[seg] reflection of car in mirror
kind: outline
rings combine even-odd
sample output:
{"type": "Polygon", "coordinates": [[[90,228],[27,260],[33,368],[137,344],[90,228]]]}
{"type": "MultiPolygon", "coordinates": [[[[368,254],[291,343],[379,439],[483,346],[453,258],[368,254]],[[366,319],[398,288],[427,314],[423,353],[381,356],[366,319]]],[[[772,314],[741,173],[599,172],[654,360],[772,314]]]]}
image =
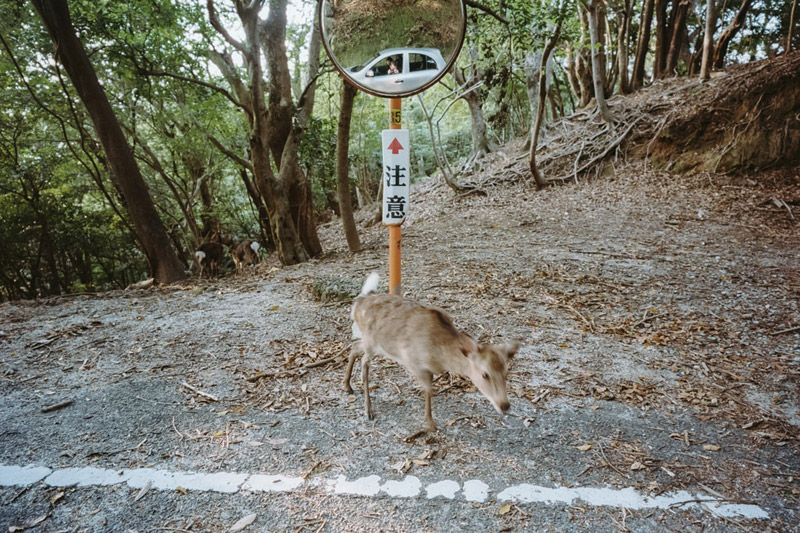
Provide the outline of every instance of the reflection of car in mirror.
{"type": "Polygon", "coordinates": [[[437,76],[446,63],[440,51],[435,48],[393,48],[382,51],[376,56],[362,65],[347,68],[347,73],[356,83],[376,91],[392,93],[412,91],[426,84],[437,76]]]}

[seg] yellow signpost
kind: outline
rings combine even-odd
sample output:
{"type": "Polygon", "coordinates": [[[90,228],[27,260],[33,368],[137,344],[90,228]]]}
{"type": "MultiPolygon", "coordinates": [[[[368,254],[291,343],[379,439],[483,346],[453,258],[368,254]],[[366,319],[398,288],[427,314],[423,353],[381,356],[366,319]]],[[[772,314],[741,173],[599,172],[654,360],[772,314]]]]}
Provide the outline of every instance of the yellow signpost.
{"type": "MultiPolygon", "coordinates": [[[[400,224],[389,225],[389,294],[402,295],[401,278],[401,245],[402,233],[400,224]]],[[[402,99],[398,98],[393,98],[389,100],[390,114],[390,130],[401,129],[402,99]]],[[[385,203],[383,208],[386,209],[385,203]]]]}

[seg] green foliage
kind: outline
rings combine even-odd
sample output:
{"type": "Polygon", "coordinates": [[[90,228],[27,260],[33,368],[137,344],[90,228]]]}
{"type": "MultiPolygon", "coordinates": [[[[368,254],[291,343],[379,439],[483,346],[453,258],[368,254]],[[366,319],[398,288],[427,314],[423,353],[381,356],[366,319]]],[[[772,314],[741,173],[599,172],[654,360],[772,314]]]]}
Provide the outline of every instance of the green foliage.
{"type": "MultiPolygon", "coordinates": [[[[0,35],[13,54],[0,47],[0,299],[31,297],[59,292],[120,287],[146,276],[147,266],[127,225],[124,201],[116,190],[93,130],[79,99],[53,57],[54,47],[29,3],[1,2],[0,35]]],[[[110,1],[69,0],[76,28],[129,140],[153,198],[184,261],[190,262],[195,246],[217,227],[225,235],[243,239],[258,234],[258,220],[242,181],[242,167],[230,155],[246,158],[248,127],[246,118],[220,88],[229,87],[207,55],[222,39],[209,25],[205,2],[157,0],[110,1]],[[212,139],[228,150],[222,154],[212,139]]],[[[474,66],[483,74],[482,106],[493,136],[502,141],[527,133],[530,109],[523,66],[526,55],[541,49],[559,17],[563,17],[562,38],[555,51],[557,86],[565,103],[571,97],[563,69],[567,46],[580,47],[581,26],[576,0],[486,0],[482,3],[508,21],[507,25],[481,10],[469,7],[467,39],[457,65],[460,69],[474,66]]],[[[300,148],[300,163],[311,181],[316,212],[336,206],[335,160],[340,78],[329,71],[319,79],[314,112],[300,148]]],[[[360,93],[354,104],[350,144],[351,180],[368,203],[377,194],[381,165],[380,131],[388,127],[388,101],[360,93]]],[[[729,60],[751,60],[783,51],[792,2],[754,1],[744,28],[730,44],[729,60]]],[[[420,24],[410,23],[412,2],[402,2],[394,15],[396,24],[388,25],[366,12],[357,21],[361,32],[374,36],[361,42],[358,53],[370,55],[387,45],[414,44],[411,33],[382,41],[401,22],[424,34],[437,31],[432,10],[423,10],[420,24]]],[[[403,126],[411,131],[412,178],[428,175],[437,169],[426,120],[417,98],[403,100],[403,126]]],[[[465,102],[454,103],[439,124],[447,158],[455,163],[471,154],[471,118],[465,102]]],[[[287,27],[287,47],[295,102],[303,88],[310,19],[301,17],[287,27]]],[[[694,52],[704,23],[705,2],[696,2],[687,20],[690,52],[694,52]]],[[[450,76],[421,96],[429,109],[454,87],[450,76]]],[[[743,0],[728,0],[718,23],[717,37],[733,17],[743,0]]],[[[609,36],[615,36],[622,0],[608,0],[609,36]]],[[[642,2],[634,2],[628,48],[634,51],[642,2]]],[[[225,24],[238,20],[230,0],[214,1],[225,24]]],[[[617,51],[615,43],[606,50],[609,65],[617,51]]]]}
{"type": "Polygon", "coordinates": [[[337,182],[336,167],[337,123],[333,118],[324,118],[312,117],[311,121],[303,136],[299,151],[299,156],[307,176],[311,181],[314,207],[317,212],[330,208],[337,204],[336,193],[337,182]]]}

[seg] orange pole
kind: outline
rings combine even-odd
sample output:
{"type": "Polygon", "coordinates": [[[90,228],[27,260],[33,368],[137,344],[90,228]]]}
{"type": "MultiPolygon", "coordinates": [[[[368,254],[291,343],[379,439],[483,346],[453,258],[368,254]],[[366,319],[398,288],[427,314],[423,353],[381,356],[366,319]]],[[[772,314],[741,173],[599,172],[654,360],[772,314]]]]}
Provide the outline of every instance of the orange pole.
{"type": "MultiPolygon", "coordinates": [[[[402,295],[401,279],[401,244],[402,234],[400,225],[389,225],[389,293],[400,296],[402,295]]],[[[401,118],[402,100],[399,98],[391,98],[389,103],[390,113],[390,129],[401,129],[401,118]]]]}

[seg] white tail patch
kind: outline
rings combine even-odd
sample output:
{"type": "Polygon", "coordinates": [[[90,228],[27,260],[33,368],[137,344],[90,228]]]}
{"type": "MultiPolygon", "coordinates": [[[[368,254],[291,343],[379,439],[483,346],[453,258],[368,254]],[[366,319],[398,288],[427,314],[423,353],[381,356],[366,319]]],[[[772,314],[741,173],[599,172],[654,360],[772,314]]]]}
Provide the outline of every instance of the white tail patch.
{"type": "Polygon", "coordinates": [[[202,260],[206,257],[206,253],[200,250],[197,250],[195,253],[195,257],[197,258],[198,262],[202,262],[202,260]]]}
{"type": "Polygon", "coordinates": [[[259,243],[254,241],[250,244],[250,248],[256,253],[258,253],[259,248],[260,250],[260,245],[259,243]]]}
{"type": "Polygon", "coordinates": [[[359,340],[362,338],[362,334],[358,326],[355,322],[353,322],[352,327],[352,340],[359,340]]]}
{"type": "Polygon", "coordinates": [[[379,284],[380,278],[379,273],[373,272],[367,277],[359,295],[359,296],[363,296],[373,292],[376,292],[379,284]]]}

